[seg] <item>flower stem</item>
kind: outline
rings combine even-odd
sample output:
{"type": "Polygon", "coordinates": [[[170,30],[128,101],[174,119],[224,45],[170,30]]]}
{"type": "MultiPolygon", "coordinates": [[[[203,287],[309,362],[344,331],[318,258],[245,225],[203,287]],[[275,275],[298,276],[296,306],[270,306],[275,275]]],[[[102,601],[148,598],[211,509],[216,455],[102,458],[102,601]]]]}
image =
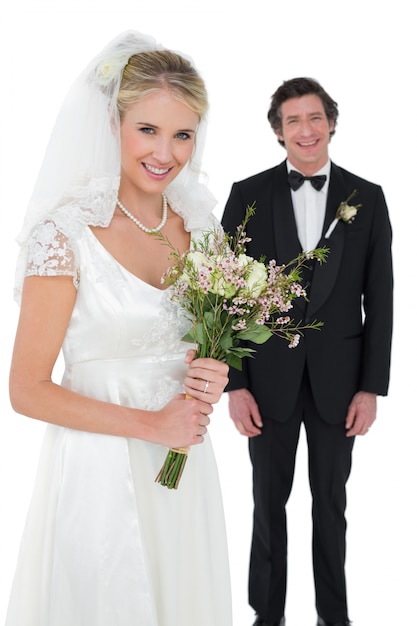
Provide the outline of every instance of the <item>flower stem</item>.
{"type": "MultiPolygon", "coordinates": [[[[158,483],[170,489],[177,489],[186,463],[187,462],[189,447],[180,447],[178,448],[173,448],[169,449],[167,456],[155,480],[158,483]]],[[[190,395],[186,394],[186,400],[192,398],[190,395]]]]}
{"type": "Polygon", "coordinates": [[[174,449],[170,449],[164,463],[155,480],[157,482],[164,486],[168,487],[170,489],[177,489],[188,457],[188,453],[174,449]]]}

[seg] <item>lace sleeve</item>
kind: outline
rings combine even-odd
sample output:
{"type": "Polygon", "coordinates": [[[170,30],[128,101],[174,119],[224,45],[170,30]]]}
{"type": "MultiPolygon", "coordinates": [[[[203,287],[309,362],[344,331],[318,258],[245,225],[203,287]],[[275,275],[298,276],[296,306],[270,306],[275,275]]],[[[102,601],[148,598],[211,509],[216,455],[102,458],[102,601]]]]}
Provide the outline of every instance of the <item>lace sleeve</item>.
{"type": "Polygon", "coordinates": [[[76,262],[76,255],[68,237],[58,227],[54,221],[48,220],[40,224],[36,227],[28,241],[27,250],[27,259],[25,272],[25,276],[72,276],[75,287],[77,288],[79,283],[79,269],[76,262]]]}

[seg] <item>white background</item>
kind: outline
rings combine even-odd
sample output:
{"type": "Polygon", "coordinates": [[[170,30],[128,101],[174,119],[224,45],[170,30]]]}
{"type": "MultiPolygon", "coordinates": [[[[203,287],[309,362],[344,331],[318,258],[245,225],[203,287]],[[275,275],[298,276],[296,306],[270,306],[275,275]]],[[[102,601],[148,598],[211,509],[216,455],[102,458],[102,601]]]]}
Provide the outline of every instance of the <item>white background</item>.
{"type": "MultiPolygon", "coordinates": [[[[416,224],[415,172],[416,151],[415,22],[409,0],[340,3],[324,0],[253,2],[230,0],[193,1],[89,0],[16,0],[13,8],[3,9],[0,28],[1,123],[0,212],[1,225],[2,311],[0,351],[0,625],[3,621],[22,529],[32,487],[44,425],[14,414],[10,408],[7,387],[9,362],[18,310],[11,296],[17,247],[15,241],[55,116],[69,85],[94,55],[118,33],[131,28],[152,35],[164,45],[192,56],[206,81],[211,101],[210,126],[204,166],[210,176],[210,187],[218,199],[217,214],[219,218],[233,182],[279,163],[286,155],[276,142],[266,118],[271,95],[283,80],[301,75],[317,78],[339,104],[339,124],[329,150],[334,162],[384,187],[394,230],[395,288],[395,323],[391,395],[379,402],[379,419],[367,437],[356,441],[348,498],[348,551],[347,568],[351,618],[357,626],[412,624],[415,619],[416,561],[416,416],[414,388],[416,344],[413,317],[416,302],[414,249],[416,224]]],[[[246,598],[248,556],[252,518],[251,480],[246,441],[238,434],[228,417],[226,396],[215,411],[211,427],[223,490],[229,538],[235,626],[251,625],[254,617],[246,598]]],[[[301,438],[295,483],[289,507],[289,586],[286,618],[289,626],[314,625],[315,617],[310,550],[310,498],[307,483],[305,441],[301,438]]]]}

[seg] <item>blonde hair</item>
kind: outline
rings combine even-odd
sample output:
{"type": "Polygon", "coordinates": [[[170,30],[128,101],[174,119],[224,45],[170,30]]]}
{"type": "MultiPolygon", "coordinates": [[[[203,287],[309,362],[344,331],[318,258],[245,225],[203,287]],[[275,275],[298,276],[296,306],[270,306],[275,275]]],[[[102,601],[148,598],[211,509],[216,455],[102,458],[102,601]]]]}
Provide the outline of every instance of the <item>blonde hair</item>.
{"type": "Polygon", "coordinates": [[[155,50],[157,51],[143,52],[131,56],[123,71],[117,103],[120,119],[122,119],[128,108],[140,98],[162,89],[168,89],[181,101],[191,108],[201,119],[208,109],[208,98],[204,82],[196,70],[188,60],[176,53],[166,50],[155,50]]]}

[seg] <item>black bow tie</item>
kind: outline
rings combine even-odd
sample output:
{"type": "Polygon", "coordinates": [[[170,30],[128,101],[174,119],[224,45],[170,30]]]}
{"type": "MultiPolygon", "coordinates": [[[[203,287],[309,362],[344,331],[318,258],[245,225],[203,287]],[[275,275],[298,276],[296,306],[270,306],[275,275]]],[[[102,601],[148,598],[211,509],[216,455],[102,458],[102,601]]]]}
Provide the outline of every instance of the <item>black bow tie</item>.
{"type": "Polygon", "coordinates": [[[305,180],[309,180],[314,189],[318,190],[318,191],[322,189],[325,183],[326,179],[326,175],[306,176],[302,175],[299,171],[291,170],[288,175],[288,181],[290,186],[293,191],[295,191],[301,187],[305,180]]]}

